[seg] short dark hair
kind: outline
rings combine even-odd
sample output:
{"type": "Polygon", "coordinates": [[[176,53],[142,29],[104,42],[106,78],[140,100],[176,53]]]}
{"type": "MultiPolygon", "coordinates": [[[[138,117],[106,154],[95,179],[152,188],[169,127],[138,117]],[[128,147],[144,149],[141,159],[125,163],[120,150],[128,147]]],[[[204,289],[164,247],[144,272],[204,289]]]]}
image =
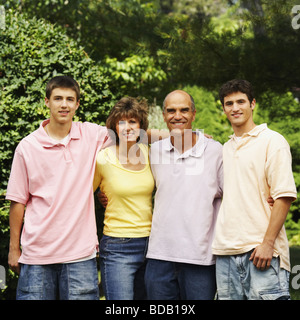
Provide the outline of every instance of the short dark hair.
{"type": "Polygon", "coordinates": [[[117,124],[123,117],[128,118],[134,118],[138,120],[140,124],[140,129],[143,129],[145,132],[148,128],[148,105],[146,99],[141,99],[130,97],[123,97],[117,102],[111,110],[109,115],[106,121],[106,128],[112,130],[115,135],[117,144],[119,142],[118,133],[117,135],[116,126],[117,124]]]}
{"type": "Polygon", "coordinates": [[[77,101],[80,100],[80,89],[78,83],[72,78],[68,76],[57,76],[53,78],[47,83],[46,90],[46,96],[49,100],[53,90],[56,88],[68,88],[74,90],[76,94],[77,100],[77,101]]]}
{"type": "Polygon", "coordinates": [[[247,95],[248,98],[250,103],[253,101],[254,97],[254,91],[252,86],[250,82],[246,80],[240,79],[234,79],[227,82],[222,85],[219,91],[219,97],[223,106],[224,106],[224,98],[232,93],[241,92],[247,95]]]}

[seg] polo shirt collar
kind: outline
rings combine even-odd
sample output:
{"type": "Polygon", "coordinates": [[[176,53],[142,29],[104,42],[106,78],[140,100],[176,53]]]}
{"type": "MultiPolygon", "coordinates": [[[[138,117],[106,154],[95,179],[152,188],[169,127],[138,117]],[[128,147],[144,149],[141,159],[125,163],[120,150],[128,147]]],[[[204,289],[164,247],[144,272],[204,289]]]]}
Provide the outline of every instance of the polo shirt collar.
{"type": "MultiPolygon", "coordinates": [[[[204,135],[204,134],[199,131],[193,131],[198,135],[198,139],[195,145],[190,149],[181,154],[180,157],[185,158],[189,156],[200,157],[201,157],[207,145],[208,141],[208,140],[204,135]]],[[[162,141],[163,145],[162,145],[164,150],[170,152],[172,151],[177,152],[177,151],[171,142],[171,137],[167,138],[162,141]]]]}
{"type": "MultiPolygon", "coordinates": [[[[59,144],[59,140],[56,144],[52,139],[50,139],[44,128],[50,121],[48,118],[47,120],[45,120],[41,123],[39,128],[36,130],[34,134],[36,138],[41,144],[44,147],[52,147],[58,144],[59,144]]],[[[70,132],[70,140],[73,139],[80,139],[80,132],[78,126],[75,125],[73,121],[72,124],[70,132]]]]}
{"type": "MultiPolygon", "coordinates": [[[[246,136],[250,136],[254,137],[259,135],[263,130],[267,129],[267,125],[268,124],[264,123],[263,124],[255,126],[252,130],[248,132],[243,134],[242,137],[246,136]]],[[[231,139],[235,138],[234,137],[234,134],[228,137],[231,139]]]]}

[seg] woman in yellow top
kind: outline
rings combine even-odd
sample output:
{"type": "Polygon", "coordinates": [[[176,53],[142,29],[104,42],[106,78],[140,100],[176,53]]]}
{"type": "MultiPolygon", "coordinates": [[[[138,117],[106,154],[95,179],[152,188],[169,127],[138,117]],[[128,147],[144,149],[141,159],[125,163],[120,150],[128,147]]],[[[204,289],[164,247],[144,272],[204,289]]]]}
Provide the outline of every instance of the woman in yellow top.
{"type": "Polygon", "coordinates": [[[152,218],[152,193],[155,186],[149,163],[147,142],[142,144],[143,139],[147,141],[148,109],[146,102],[129,97],[124,97],[113,108],[107,120],[106,124],[112,139],[116,139],[116,144],[98,152],[94,182],[94,192],[98,187],[108,198],[104,219],[103,237],[100,242],[100,260],[101,280],[106,300],[123,300],[142,299],[146,298],[144,282],[145,257],[152,218]]]}

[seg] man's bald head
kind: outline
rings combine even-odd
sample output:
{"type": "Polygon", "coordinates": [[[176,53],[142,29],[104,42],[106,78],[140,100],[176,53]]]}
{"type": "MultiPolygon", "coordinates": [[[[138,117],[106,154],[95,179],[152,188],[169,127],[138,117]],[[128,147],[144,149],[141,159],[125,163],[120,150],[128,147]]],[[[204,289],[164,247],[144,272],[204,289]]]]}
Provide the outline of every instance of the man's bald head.
{"type": "Polygon", "coordinates": [[[186,92],[182,90],[175,90],[171,92],[170,92],[165,98],[163,102],[163,110],[165,111],[166,104],[168,103],[168,100],[172,99],[176,99],[176,98],[180,99],[181,98],[186,97],[189,99],[191,108],[194,113],[195,109],[195,105],[194,100],[192,96],[186,92]]]}

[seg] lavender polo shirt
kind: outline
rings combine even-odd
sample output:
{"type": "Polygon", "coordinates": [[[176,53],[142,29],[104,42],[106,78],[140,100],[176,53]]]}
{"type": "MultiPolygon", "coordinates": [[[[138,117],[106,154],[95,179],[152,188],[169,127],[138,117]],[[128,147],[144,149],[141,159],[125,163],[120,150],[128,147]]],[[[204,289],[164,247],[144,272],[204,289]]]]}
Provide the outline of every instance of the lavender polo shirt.
{"type": "Polygon", "coordinates": [[[26,205],[24,224],[21,237],[22,253],[19,262],[27,264],[49,264],[65,262],[86,257],[92,254],[98,244],[94,207],[93,186],[93,180],[96,154],[107,138],[107,129],[91,123],[72,122],[69,141],[65,145],[50,139],[43,128],[50,120],[45,120],[38,129],[23,139],[16,148],[6,195],[6,199],[21,203],[26,205]]]}
{"type": "Polygon", "coordinates": [[[216,262],[211,250],[211,246],[214,235],[215,224],[223,192],[222,146],[219,142],[206,138],[202,133],[198,133],[199,137],[194,147],[182,154],[175,149],[168,138],[152,144],[150,154],[151,166],[157,189],[155,197],[154,211],[148,249],[147,258],[201,265],[211,265],[216,262]]]}

